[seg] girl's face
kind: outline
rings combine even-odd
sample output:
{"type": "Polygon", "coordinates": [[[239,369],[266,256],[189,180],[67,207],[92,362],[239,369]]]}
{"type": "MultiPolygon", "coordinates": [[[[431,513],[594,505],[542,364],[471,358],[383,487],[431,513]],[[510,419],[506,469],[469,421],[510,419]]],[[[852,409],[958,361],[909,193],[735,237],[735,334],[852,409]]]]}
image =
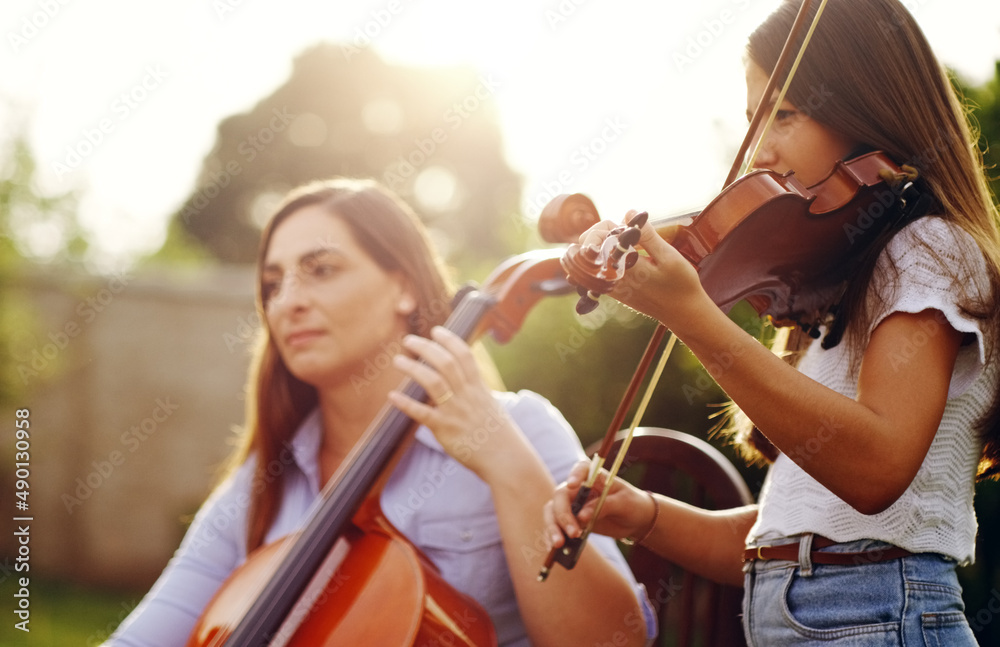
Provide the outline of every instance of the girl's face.
{"type": "MultiPolygon", "coordinates": [[[[807,187],[817,184],[831,172],[836,161],[844,159],[859,143],[847,139],[813,120],[806,112],[785,100],[780,106],[774,121],[763,141],[754,163],[754,168],[771,170],[780,173],[794,171],[797,179],[807,187]]],[[[760,66],[750,61],[746,69],[747,99],[747,112],[749,120],[760,101],[767,84],[768,76],[760,66]]],[[[779,89],[775,89],[766,106],[768,115],[777,98],[779,89]]],[[[754,147],[760,137],[759,131],[755,136],[754,147]]],[[[825,100],[824,96],[817,94],[817,101],[825,100]]],[[[763,130],[766,116],[758,130],[763,130]]]]}
{"type": "Polygon", "coordinates": [[[383,270],[357,243],[347,225],[324,207],[306,206],[287,217],[275,228],[269,243],[262,272],[262,295],[271,336],[289,370],[300,380],[317,387],[359,379],[370,379],[371,366],[384,368],[398,351],[398,342],[407,330],[407,316],[415,309],[415,301],[403,277],[383,270]]]}

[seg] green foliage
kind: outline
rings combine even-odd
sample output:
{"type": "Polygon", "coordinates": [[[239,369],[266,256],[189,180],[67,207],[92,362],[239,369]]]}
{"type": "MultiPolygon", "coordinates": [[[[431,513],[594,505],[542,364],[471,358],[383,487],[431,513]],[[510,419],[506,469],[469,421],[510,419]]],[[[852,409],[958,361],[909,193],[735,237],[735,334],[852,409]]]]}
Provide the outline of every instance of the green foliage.
{"type": "MultiPolygon", "coordinates": [[[[979,525],[976,564],[959,569],[967,615],[981,645],[1000,645],[1000,613],[996,612],[1000,598],[1000,517],[1000,484],[996,480],[977,484],[975,504],[979,525]]],[[[956,86],[967,101],[972,122],[978,129],[980,148],[994,198],[1000,195],[1000,61],[996,61],[994,78],[979,86],[969,86],[960,79],[955,79],[956,86]]]]}
{"type": "MultiPolygon", "coordinates": [[[[59,647],[71,645],[82,647],[95,647],[103,642],[139,601],[138,597],[88,588],[69,583],[32,577],[30,583],[31,616],[29,622],[30,633],[25,633],[14,627],[14,623],[20,621],[12,613],[9,621],[0,624],[0,645],[23,645],[33,647],[59,647]]],[[[17,588],[17,580],[12,576],[0,589],[7,600],[12,600],[17,588]]]]}
{"type": "Polygon", "coordinates": [[[66,268],[83,265],[90,248],[86,233],[78,221],[78,196],[74,190],[51,194],[38,186],[38,167],[26,138],[25,119],[8,129],[8,136],[0,140],[0,407],[19,404],[30,382],[21,375],[38,327],[38,320],[25,294],[13,288],[21,275],[33,264],[44,264],[66,268]]]}
{"type": "Polygon", "coordinates": [[[959,577],[966,606],[966,612],[980,645],[1000,645],[1000,569],[1000,523],[997,512],[1000,508],[1000,481],[987,481],[977,484],[975,503],[976,513],[979,524],[976,551],[976,563],[959,569],[959,577]]]}
{"type": "Polygon", "coordinates": [[[44,195],[36,186],[36,164],[21,129],[15,129],[15,135],[0,143],[0,396],[0,407],[15,405],[24,394],[25,384],[18,373],[19,363],[18,342],[28,336],[35,325],[35,318],[24,296],[11,289],[15,279],[26,266],[24,239],[41,228],[50,235],[59,234],[59,247],[50,250],[48,260],[56,262],[82,257],[88,246],[75,217],[76,200],[72,194],[44,195]]]}
{"type": "Polygon", "coordinates": [[[216,261],[213,255],[198,241],[185,231],[180,221],[174,220],[167,225],[167,234],[164,242],[158,250],[152,254],[139,260],[140,266],[151,265],[188,266],[199,266],[216,261]]]}
{"type": "Polygon", "coordinates": [[[313,47],[298,57],[288,80],[248,112],[228,117],[219,126],[216,144],[204,161],[200,180],[174,219],[214,257],[224,262],[254,262],[261,225],[279,198],[290,188],[309,181],[336,176],[372,177],[379,180],[411,204],[443,242],[442,251],[450,261],[463,268],[491,258],[495,263],[515,250],[521,251],[529,231],[509,215],[518,212],[520,180],[506,164],[492,99],[496,88],[493,80],[468,69],[412,68],[388,65],[368,50],[347,52],[330,44],[313,47]]]}
{"type": "Polygon", "coordinates": [[[994,196],[1000,196],[1000,61],[996,61],[994,78],[979,86],[969,86],[959,78],[955,80],[956,85],[969,104],[970,116],[979,130],[979,146],[983,154],[983,160],[994,196]]]}

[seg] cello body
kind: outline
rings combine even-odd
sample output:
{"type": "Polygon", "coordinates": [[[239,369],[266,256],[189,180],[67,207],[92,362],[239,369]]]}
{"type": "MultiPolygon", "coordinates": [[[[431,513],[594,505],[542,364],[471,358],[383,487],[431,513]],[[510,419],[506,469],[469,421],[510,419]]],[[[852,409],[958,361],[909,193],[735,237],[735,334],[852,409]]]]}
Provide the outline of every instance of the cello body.
{"type": "MultiPolygon", "coordinates": [[[[491,647],[498,643],[488,614],[475,600],[457,591],[444,581],[433,564],[386,520],[374,498],[369,498],[333,547],[328,557],[277,634],[267,639],[267,644],[324,647],[351,645],[370,645],[491,647]]],[[[232,620],[246,614],[255,599],[260,583],[272,577],[281,555],[299,536],[290,535],[255,550],[229,577],[206,608],[188,641],[187,647],[202,647],[225,644],[229,640],[232,620]]]]}
{"type": "MultiPolygon", "coordinates": [[[[254,647],[338,645],[494,647],[497,641],[490,617],[478,602],[456,590],[442,578],[434,565],[385,518],[378,503],[382,485],[414,434],[415,422],[387,403],[327,483],[299,531],[253,552],[244,564],[230,575],[202,614],[187,643],[188,647],[254,647]]],[[[468,340],[489,333],[501,343],[510,340],[538,299],[570,291],[555,250],[509,258],[486,279],[483,288],[466,290],[445,324],[451,331],[468,340]]],[[[428,396],[420,385],[408,378],[399,388],[414,400],[427,401],[428,396]]]]}

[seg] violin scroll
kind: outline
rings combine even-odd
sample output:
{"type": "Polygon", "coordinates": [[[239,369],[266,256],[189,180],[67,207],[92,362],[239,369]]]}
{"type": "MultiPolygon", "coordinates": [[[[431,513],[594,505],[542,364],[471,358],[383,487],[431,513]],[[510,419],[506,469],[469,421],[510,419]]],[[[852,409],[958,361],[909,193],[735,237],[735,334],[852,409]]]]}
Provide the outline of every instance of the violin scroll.
{"type": "MultiPolygon", "coordinates": [[[[855,268],[877,238],[926,212],[930,199],[921,192],[911,172],[896,165],[885,153],[877,151],[836,163],[830,173],[819,183],[806,187],[791,173],[756,170],[732,183],[700,212],[651,223],[697,270],[704,289],[716,304],[727,313],[738,301],[745,300],[762,316],[811,329],[824,321],[841,296],[855,268]]],[[[562,260],[571,282],[581,287],[582,299],[576,310],[582,313],[595,309],[597,295],[608,293],[636,259],[616,247],[630,243],[623,230],[614,230],[600,247],[571,245],[562,260]]]]}
{"type": "Polygon", "coordinates": [[[580,314],[586,314],[594,310],[598,304],[598,297],[609,292],[617,281],[621,279],[625,271],[631,268],[639,258],[634,248],[641,236],[641,228],[648,219],[648,214],[643,212],[630,219],[628,225],[612,230],[600,245],[588,245],[574,244],[569,246],[561,260],[561,264],[572,282],[577,285],[580,298],[575,310],[580,314]]]}

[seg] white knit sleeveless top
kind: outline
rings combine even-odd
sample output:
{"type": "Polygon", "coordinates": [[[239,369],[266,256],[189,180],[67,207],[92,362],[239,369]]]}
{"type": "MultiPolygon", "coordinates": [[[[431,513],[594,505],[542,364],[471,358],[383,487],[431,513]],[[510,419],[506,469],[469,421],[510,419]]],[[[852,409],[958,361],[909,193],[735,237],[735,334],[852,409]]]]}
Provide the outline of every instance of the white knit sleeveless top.
{"type": "MultiPolygon", "coordinates": [[[[810,532],[841,542],[870,538],[885,541],[913,552],[938,552],[966,565],[974,560],[977,525],[973,508],[974,480],[982,446],[973,427],[987,408],[997,388],[997,369],[985,366],[986,346],[978,322],[964,315],[960,310],[958,281],[969,294],[988,294],[988,281],[981,253],[967,232],[939,218],[925,217],[910,224],[894,237],[878,261],[882,270],[891,257],[898,269],[898,277],[890,270],[882,290],[888,295],[886,308],[876,317],[873,326],[893,312],[917,313],[930,308],[940,310],[954,329],[975,336],[975,341],[961,346],[953,374],[943,418],[920,469],[902,496],[884,511],[871,515],[861,514],[825,488],[783,453],[771,467],[761,490],[759,517],[748,535],[748,545],[772,543],[774,539],[810,532]]],[[[816,340],[798,365],[803,373],[853,400],[857,394],[857,375],[851,371],[847,341],[824,351],[816,340]]],[[[788,453],[813,454],[824,439],[836,442],[834,422],[805,436],[810,439],[788,453]]],[[[924,340],[914,338],[911,343],[919,344],[924,340]]]]}

